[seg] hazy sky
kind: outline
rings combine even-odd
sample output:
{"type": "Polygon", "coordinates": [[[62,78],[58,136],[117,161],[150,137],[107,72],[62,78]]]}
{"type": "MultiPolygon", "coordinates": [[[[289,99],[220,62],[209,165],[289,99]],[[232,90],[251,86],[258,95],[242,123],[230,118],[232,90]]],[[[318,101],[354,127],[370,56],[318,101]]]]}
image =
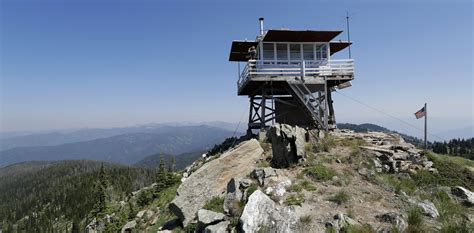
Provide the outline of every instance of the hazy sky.
{"type": "MultiPolygon", "coordinates": [[[[473,125],[473,1],[340,1],[111,1],[102,0],[74,1],[1,0],[1,131],[37,130],[79,127],[107,127],[171,121],[212,121],[217,120],[235,122],[247,119],[248,98],[236,96],[237,67],[235,63],[227,62],[231,41],[237,39],[254,39],[258,31],[258,17],[265,17],[265,28],[318,29],[322,30],[345,29],[345,15],[347,9],[351,17],[351,38],[354,42],[352,53],[356,61],[356,77],[352,87],[341,92],[422,128],[422,120],[415,121],[413,115],[427,101],[429,105],[429,113],[436,131],[473,125]]],[[[403,131],[410,127],[334,93],[337,120],[348,122],[372,122],[390,125],[403,131]]],[[[338,57],[346,57],[348,53],[342,52],[338,57]]],[[[343,33],[338,39],[347,39],[343,33]]]]}

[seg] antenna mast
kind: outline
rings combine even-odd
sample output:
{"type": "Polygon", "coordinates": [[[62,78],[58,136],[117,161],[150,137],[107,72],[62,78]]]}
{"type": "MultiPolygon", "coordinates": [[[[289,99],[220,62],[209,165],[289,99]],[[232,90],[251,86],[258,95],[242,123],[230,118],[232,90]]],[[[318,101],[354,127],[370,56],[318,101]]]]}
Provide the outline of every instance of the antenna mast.
{"type": "Polygon", "coordinates": [[[349,59],[351,59],[351,46],[350,35],[350,31],[349,16],[348,11],[346,11],[346,17],[347,33],[348,42],[349,44],[348,49],[349,55],[349,59]]]}

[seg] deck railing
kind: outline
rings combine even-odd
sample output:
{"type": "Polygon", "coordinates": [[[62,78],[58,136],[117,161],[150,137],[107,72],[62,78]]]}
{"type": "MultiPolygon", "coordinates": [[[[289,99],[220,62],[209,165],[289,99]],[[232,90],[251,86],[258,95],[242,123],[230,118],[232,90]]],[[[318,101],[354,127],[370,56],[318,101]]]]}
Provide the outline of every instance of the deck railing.
{"type": "Polygon", "coordinates": [[[348,76],[354,74],[354,59],[341,59],[339,60],[303,61],[290,61],[256,60],[249,60],[247,64],[240,75],[238,82],[238,86],[239,88],[247,82],[252,77],[260,77],[267,76],[271,77],[292,76],[301,76],[305,77],[310,76],[324,76],[328,77],[339,76],[348,76]]]}

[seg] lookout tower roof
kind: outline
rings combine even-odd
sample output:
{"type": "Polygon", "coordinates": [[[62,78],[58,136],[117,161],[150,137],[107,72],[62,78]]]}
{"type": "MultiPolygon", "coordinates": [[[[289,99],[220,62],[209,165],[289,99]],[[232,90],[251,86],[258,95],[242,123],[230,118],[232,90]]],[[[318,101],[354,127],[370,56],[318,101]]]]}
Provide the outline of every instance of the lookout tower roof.
{"type": "Polygon", "coordinates": [[[263,37],[262,41],[269,42],[329,42],[343,31],[324,31],[302,30],[268,30],[263,37]]]}

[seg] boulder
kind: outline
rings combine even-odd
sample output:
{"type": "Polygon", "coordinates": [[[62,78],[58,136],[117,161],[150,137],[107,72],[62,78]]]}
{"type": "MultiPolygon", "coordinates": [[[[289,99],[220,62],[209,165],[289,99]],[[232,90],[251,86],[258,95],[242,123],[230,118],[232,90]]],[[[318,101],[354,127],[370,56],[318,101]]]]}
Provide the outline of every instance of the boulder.
{"type": "Polygon", "coordinates": [[[437,209],[433,203],[427,200],[419,201],[415,199],[409,197],[408,202],[419,207],[424,215],[434,218],[438,218],[439,217],[439,213],[437,209]]]}
{"type": "Polygon", "coordinates": [[[195,221],[196,214],[204,205],[208,201],[214,197],[225,193],[228,183],[232,178],[241,179],[251,172],[257,165],[257,161],[262,158],[263,150],[257,140],[253,139],[241,143],[233,149],[224,153],[219,157],[203,165],[189,176],[178,188],[176,198],[170,203],[169,208],[182,222],[185,228],[191,222],[195,221]]]}
{"type": "Polygon", "coordinates": [[[197,214],[198,218],[198,225],[203,228],[206,226],[218,223],[219,222],[224,220],[225,215],[221,213],[219,213],[209,210],[204,209],[200,209],[197,214]]]}
{"type": "Polygon", "coordinates": [[[122,233],[126,232],[130,232],[136,227],[137,223],[135,220],[131,220],[133,221],[128,222],[122,227],[121,231],[122,233]]]}
{"type": "Polygon", "coordinates": [[[408,225],[401,214],[391,212],[375,216],[379,221],[389,223],[396,227],[399,233],[400,232],[404,232],[406,228],[408,225]]]}
{"type": "Polygon", "coordinates": [[[218,224],[208,226],[204,229],[204,233],[227,233],[227,229],[230,224],[230,222],[228,221],[224,221],[217,223],[218,224]]]}
{"type": "Polygon", "coordinates": [[[460,186],[456,186],[451,188],[451,193],[462,201],[463,204],[470,207],[474,206],[474,193],[465,188],[464,188],[460,186]]]}
{"type": "Polygon", "coordinates": [[[332,220],[331,220],[325,223],[326,227],[332,227],[335,231],[336,232],[345,232],[345,230],[348,226],[353,225],[358,225],[359,223],[342,213],[339,213],[335,215],[332,220]]]}
{"type": "Polygon", "coordinates": [[[277,123],[271,126],[267,132],[267,136],[272,144],[272,150],[273,154],[272,159],[272,164],[278,167],[288,167],[292,164],[297,163],[300,158],[304,157],[304,148],[306,141],[306,130],[297,126],[294,127],[289,125],[277,123]]]}
{"type": "Polygon", "coordinates": [[[296,226],[297,228],[298,219],[293,211],[287,207],[279,206],[265,194],[259,190],[257,190],[250,196],[246,205],[240,218],[240,222],[243,232],[295,232],[296,226]]]}
{"type": "Polygon", "coordinates": [[[235,210],[234,207],[236,203],[241,201],[242,200],[243,194],[240,188],[240,182],[237,178],[233,178],[228,182],[226,192],[224,199],[224,205],[223,205],[225,214],[226,213],[232,215],[236,214],[239,210],[235,210]]]}

